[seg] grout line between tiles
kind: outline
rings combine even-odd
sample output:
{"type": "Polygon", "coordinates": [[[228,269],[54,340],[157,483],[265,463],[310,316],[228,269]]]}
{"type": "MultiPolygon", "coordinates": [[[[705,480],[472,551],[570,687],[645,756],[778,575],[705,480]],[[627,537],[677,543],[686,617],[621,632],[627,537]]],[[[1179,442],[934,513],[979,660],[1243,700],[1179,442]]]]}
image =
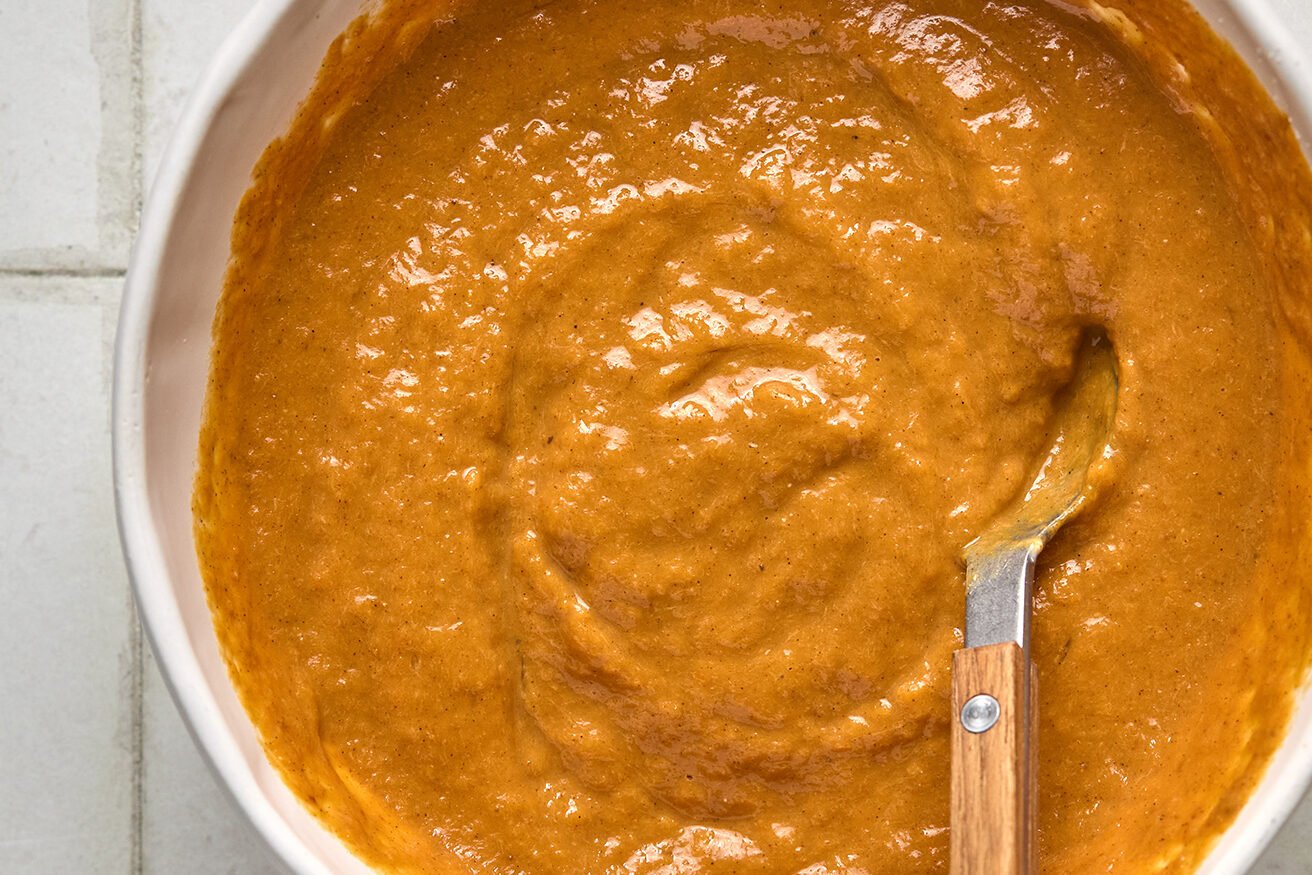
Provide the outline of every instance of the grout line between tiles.
{"type": "MultiPolygon", "coordinates": [[[[133,649],[133,676],[131,686],[133,765],[130,872],[134,875],[145,875],[145,739],[144,694],[145,660],[143,628],[130,592],[126,595],[132,603],[131,619],[131,645],[133,649]]],[[[135,239],[144,203],[143,159],[145,124],[143,18],[142,0],[128,0],[130,17],[129,60],[131,118],[131,173],[129,235],[135,239]]],[[[123,272],[114,276],[126,276],[123,272]]]]}
{"type": "Polygon", "coordinates": [[[144,766],[144,636],[131,592],[124,593],[131,606],[130,644],[133,668],[130,689],[132,717],[132,800],[130,870],[133,875],[144,875],[144,766]]]}
{"type": "Polygon", "coordinates": [[[144,206],[146,183],[144,178],[145,168],[144,152],[145,148],[146,114],[144,86],[144,47],[143,0],[129,0],[131,19],[130,50],[129,62],[130,66],[131,136],[132,140],[131,163],[131,212],[129,229],[131,237],[135,240],[144,206]]]}
{"type": "Polygon", "coordinates": [[[121,278],[126,276],[126,269],[119,267],[61,268],[57,267],[45,268],[12,268],[0,267],[0,279],[9,278],[121,278]]]}

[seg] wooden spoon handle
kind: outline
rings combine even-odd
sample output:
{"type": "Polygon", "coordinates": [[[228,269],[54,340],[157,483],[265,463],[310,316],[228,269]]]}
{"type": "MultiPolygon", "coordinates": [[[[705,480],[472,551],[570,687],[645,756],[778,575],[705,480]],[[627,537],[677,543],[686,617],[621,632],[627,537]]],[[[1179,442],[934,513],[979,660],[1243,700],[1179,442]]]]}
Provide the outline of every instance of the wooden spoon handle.
{"type": "Polygon", "coordinates": [[[1037,843],[1035,837],[1037,697],[1033,668],[1021,647],[1013,642],[958,650],[953,661],[951,845],[951,875],[1034,875],[1037,871],[1037,843]],[[993,697],[996,710],[986,697],[993,697]]]}

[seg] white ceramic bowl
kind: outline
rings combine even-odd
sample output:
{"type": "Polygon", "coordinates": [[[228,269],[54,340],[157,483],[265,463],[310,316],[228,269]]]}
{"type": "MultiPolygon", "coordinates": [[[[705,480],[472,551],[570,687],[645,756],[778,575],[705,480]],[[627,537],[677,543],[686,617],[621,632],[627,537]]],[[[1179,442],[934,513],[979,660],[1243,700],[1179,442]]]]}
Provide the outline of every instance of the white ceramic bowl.
{"type": "MultiPolygon", "coordinates": [[[[190,503],[213,317],[228,256],[231,220],[265,145],[285,131],[298,104],[307,93],[330,42],[369,4],[368,0],[261,0],[226,42],[191,101],[167,153],[145,211],[123,299],[115,359],[113,425],[115,485],[122,540],[141,614],[165,677],[195,739],[224,786],[277,855],[297,875],[345,875],[370,871],[303,809],[264,758],[253,729],[228,680],[212,628],[194,549],[190,503]]],[[[1288,734],[1260,786],[1202,868],[1207,875],[1237,875],[1248,870],[1312,782],[1312,688],[1305,688],[1288,734]]],[[[1199,9],[1242,54],[1292,120],[1305,145],[1312,142],[1312,68],[1262,0],[1194,0],[1199,9]]]]}

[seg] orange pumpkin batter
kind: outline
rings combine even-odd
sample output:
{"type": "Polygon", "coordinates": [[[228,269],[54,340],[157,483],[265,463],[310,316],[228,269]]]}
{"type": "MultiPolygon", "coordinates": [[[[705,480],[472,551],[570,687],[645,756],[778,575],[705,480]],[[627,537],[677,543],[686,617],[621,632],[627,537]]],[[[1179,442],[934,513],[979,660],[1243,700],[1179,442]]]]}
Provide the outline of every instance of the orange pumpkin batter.
{"type": "Polygon", "coordinates": [[[451,4],[409,0],[362,20],[336,48],[290,135],[271,148],[236,226],[233,270],[220,309],[196,503],[198,545],[218,628],[235,682],[274,762],[304,802],[366,859],[387,872],[906,874],[947,868],[949,669],[963,621],[962,547],[1025,486],[1084,325],[1106,326],[1122,360],[1111,485],[1042,555],[1033,647],[1041,678],[1041,848],[1045,873],[1191,871],[1246,797],[1280,734],[1308,656],[1306,287],[1308,175],[1286,126],[1242,66],[1181,5],[1157,3],[1117,11],[1055,2],[812,0],[513,0],[451,4]]]}

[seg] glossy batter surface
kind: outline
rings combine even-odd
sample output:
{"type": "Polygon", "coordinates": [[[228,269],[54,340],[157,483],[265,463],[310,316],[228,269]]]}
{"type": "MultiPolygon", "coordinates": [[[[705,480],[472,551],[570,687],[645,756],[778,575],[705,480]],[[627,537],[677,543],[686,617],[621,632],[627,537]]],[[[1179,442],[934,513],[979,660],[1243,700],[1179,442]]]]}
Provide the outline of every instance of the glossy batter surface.
{"type": "Polygon", "coordinates": [[[196,503],[200,552],[225,654],[270,755],[305,802],[367,859],[388,871],[512,873],[904,873],[947,871],[949,665],[963,626],[962,549],[1028,482],[1084,325],[1106,326],[1122,362],[1110,481],[1094,506],[1044,552],[1034,626],[1041,683],[1041,842],[1045,873],[1190,871],[1244,799],[1286,721],[1289,691],[1307,660],[1297,531],[1275,525],[1272,510],[1306,498],[1288,431],[1281,320],[1264,254],[1198,122],[1097,15],[1053,3],[590,0],[508,1],[424,9],[445,16],[403,64],[327,128],[299,187],[262,183],[269,209],[247,211],[220,315],[196,503]]]}

